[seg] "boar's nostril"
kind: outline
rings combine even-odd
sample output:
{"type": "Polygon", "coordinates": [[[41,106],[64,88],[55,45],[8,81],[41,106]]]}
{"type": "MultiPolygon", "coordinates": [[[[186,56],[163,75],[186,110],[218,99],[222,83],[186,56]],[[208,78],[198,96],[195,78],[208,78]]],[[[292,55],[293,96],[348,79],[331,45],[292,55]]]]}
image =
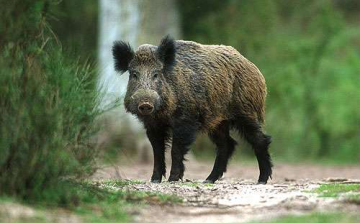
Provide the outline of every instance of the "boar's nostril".
{"type": "Polygon", "coordinates": [[[147,115],[152,113],[154,108],[153,105],[147,102],[143,102],[145,103],[140,103],[138,107],[139,112],[144,115],[147,115]]]}

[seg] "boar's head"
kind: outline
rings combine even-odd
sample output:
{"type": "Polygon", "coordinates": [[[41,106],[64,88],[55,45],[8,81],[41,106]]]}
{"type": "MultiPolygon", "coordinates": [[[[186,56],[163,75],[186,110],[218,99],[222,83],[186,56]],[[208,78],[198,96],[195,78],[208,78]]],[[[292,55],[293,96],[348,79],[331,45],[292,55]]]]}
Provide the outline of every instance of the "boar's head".
{"type": "Polygon", "coordinates": [[[122,73],[128,71],[130,75],[125,98],[125,107],[127,111],[138,116],[146,116],[154,114],[163,107],[164,101],[168,95],[168,85],[166,82],[167,77],[171,72],[175,64],[175,41],[167,36],[161,40],[160,46],[156,46],[147,44],[141,45],[135,53],[130,45],[122,41],[115,41],[113,48],[113,54],[115,62],[115,70],[122,73]]]}

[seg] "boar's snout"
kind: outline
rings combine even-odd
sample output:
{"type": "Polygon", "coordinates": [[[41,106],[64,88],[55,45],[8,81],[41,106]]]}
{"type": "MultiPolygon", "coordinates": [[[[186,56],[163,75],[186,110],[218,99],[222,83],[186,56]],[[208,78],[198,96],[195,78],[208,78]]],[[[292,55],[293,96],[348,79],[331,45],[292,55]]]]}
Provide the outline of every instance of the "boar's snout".
{"type": "Polygon", "coordinates": [[[161,102],[160,96],[159,95],[156,91],[149,89],[139,89],[129,98],[125,100],[125,106],[127,106],[128,111],[133,112],[131,113],[139,115],[143,116],[148,115],[155,113],[159,109],[161,102]]]}
{"type": "Polygon", "coordinates": [[[138,110],[140,113],[140,114],[144,115],[148,115],[152,113],[154,109],[154,107],[151,103],[147,102],[143,102],[138,105],[138,110]]]}

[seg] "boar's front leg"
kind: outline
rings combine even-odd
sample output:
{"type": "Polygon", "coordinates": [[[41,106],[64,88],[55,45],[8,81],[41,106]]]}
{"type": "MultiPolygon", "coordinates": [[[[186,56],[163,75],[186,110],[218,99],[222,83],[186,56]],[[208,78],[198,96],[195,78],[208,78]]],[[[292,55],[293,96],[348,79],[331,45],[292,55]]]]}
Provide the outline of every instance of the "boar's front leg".
{"type": "Polygon", "coordinates": [[[160,183],[163,175],[165,177],[166,172],[165,157],[165,146],[166,142],[168,139],[168,135],[167,128],[164,126],[158,126],[155,128],[147,128],[146,132],[150,142],[153,148],[154,162],[153,173],[151,178],[151,182],[156,183],[160,183]]]}
{"type": "Polygon", "coordinates": [[[217,180],[222,177],[224,172],[226,172],[227,165],[230,158],[235,150],[236,142],[235,140],[231,138],[229,131],[229,125],[228,121],[223,121],[216,129],[209,134],[210,138],[216,145],[217,154],[213,169],[211,173],[204,182],[205,183],[213,183],[217,180]]]}
{"type": "Polygon", "coordinates": [[[196,133],[198,129],[198,125],[196,121],[188,121],[180,120],[175,123],[173,129],[173,139],[171,152],[172,160],[172,165],[170,175],[168,181],[177,181],[183,178],[185,168],[183,163],[184,157],[188,151],[191,144],[195,141],[196,133]]]}

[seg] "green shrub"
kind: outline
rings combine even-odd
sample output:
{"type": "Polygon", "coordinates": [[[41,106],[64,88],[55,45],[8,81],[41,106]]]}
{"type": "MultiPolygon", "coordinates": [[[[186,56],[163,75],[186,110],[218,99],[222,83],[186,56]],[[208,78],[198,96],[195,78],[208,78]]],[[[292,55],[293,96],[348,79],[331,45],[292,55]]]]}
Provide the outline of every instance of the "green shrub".
{"type": "Polygon", "coordinates": [[[41,52],[31,57],[26,58],[28,64],[23,66],[23,54],[18,50],[15,58],[10,55],[8,49],[1,55],[0,62],[1,69],[0,74],[0,106],[1,112],[0,141],[0,192],[32,196],[32,190],[41,191],[55,183],[62,177],[79,176],[93,171],[93,164],[97,149],[91,146],[91,137],[95,132],[94,121],[99,112],[96,108],[98,103],[98,96],[94,88],[94,77],[91,66],[81,66],[75,62],[67,60],[61,55],[61,51],[56,52],[54,48],[49,53],[41,52]]]}
{"type": "Polygon", "coordinates": [[[56,188],[61,187],[61,180],[71,178],[86,176],[94,171],[94,162],[97,154],[97,150],[92,142],[92,137],[97,130],[94,124],[95,118],[101,113],[98,108],[99,96],[95,88],[96,77],[93,66],[80,64],[64,53],[53,39],[53,35],[46,21],[47,10],[52,1],[33,1],[29,0],[19,1],[15,0],[5,4],[6,7],[0,10],[1,16],[1,30],[6,30],[2,35],[0,49],[0,124],[0,194],[16,195],[20,197],[32,199],[43,199],[53,196],[62,197],[61,191],[49,195],[49,191],[57,192],[56,188]]]}

